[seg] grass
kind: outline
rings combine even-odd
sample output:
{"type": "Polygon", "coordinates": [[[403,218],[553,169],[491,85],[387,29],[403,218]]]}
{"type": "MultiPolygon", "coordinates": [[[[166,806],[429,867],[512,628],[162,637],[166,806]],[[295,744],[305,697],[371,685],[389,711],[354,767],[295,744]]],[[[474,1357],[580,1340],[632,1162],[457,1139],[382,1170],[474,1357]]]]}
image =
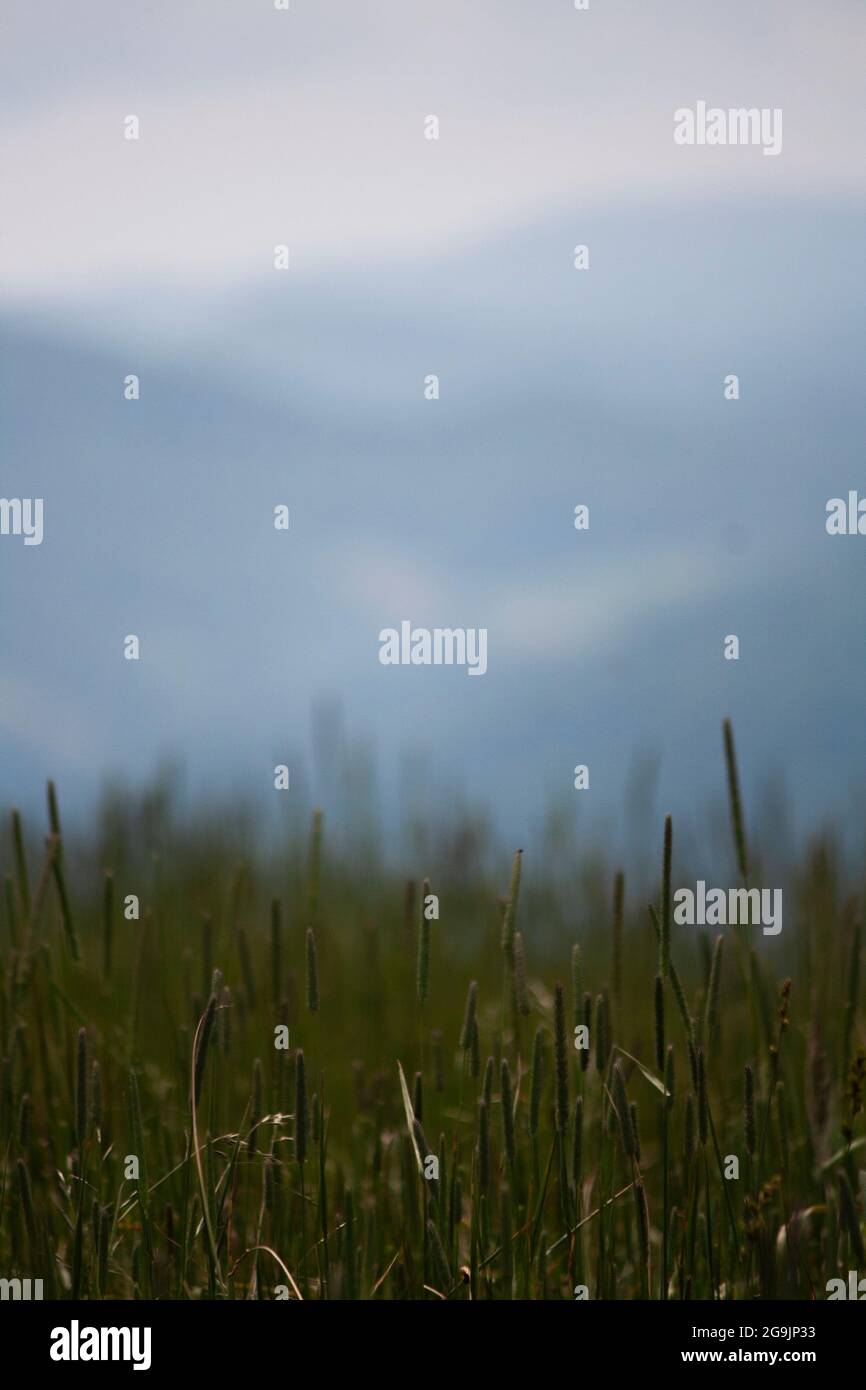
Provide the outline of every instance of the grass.
{"type": "MultiPolygon", "coordinates": [[[[96,830],[84,852],[64,843],[57,793],[49,783],[47,833],[38,851],[16,812],[11,819],[0,972],[0,1275],[44,1279],[46,1298],[571,1299],[584,1292],[593,1299],[825,1298],[827,1281],[864,1268],[865,1086],[859,899],[844,892],[831,844],[819,840],[786,877],[785,932],[768,943],[749,925],[714,933],[673,923],[673,893],[682,879],[672,818],[660,824],[654,901],[632,901],[622,866],[604,871],[609,921],[576,940],[537,930],[544,885],[534,882],[531,855],[515,852],[503,898],[482,878],[440,872],[407,884],[331,857],[322,814],[281,866],[234,862],[230,837],[176,839],[157,814],[125,834],[96,830]],[[123,904],[136,892],[142,915],[127,920],[123,904]],[[432,892],[439,896],[440,916],[424,913],[432,892]],[[573,1045],[585,1026],[589,1048],[573,1045]]],[[[726,723],[722,743],[730,810],[730,857],[737,885],[761,884],[761,845],[747,841],[733,735],[726,723]]]]}

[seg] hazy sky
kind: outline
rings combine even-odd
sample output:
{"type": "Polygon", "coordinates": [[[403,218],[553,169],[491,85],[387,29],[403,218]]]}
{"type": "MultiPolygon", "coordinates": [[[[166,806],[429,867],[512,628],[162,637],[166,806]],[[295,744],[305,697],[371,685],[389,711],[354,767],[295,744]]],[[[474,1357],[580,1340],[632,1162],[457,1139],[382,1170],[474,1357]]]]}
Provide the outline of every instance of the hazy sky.
{"type": "Polygon", "coordinates": [[[862,297],[866,25],[862,3],[659,3],[443,3],[294,0],[285,14],[264,0],[133,5],[7,4],[0,60],[4,210],[0,235],[4,495],[45,497],[45,543],[34,549],[0,538],[0,726],[11,795],[30,800],[52,772],[73,804],[85,802],[108,770],[143,778],[162,752],[178,754],[200,787],[230,780],[257,795],[278,756],[316,782],[309,752],[310,709],[321,697],[341,702],[350,735],[368,739],[387,777],[407,751],[425,750],[430,787],[459,787],[515,833],[552,798],[569,800],[571,767],[590,761],[595,806],[617,805],[636,748],[660,751],[663,795],[687,801],[717,789],[719,719],[734,713],[756,777],[809,760],[811,806],[844,807],[863,767],[863,564],[856,537],[829,540],[823,526],[826,499],[863,486],[865,320],[862,297]],[[381,668],[377,632],[406,617],[420,624],[489,628],[489,674],[381,668]],[[755,147],[679,148],[672,139],[674,109],[697,103],[783,109],[783,152],[774,159],[755,147]],[[142,660],[134,671],[120,656],[125,633],[141,632],[142,660]],[[269,517],[282,500],[292,507],[291,533],[276,538],[269,517]],[[570,522],[577,501],[591,504],[591,531],[578,538],[570,522]],[[722,636],[741,633],[741,662],[721,661],[722,636]],[[141,373],[141,401],[123,402],[126,373],[141,373]],[[741,401],[723,401],[723,376],[741,374],[741,401]],[[441,375],[441,400],[423,401],[426,373],[441,375]],[[573,270],[574,244],[590,245],[591,270],[573,270]],[[290,246],[291,271],[273,271],[276,243],[290,246]],[[138,142],[122,139],[127,114],[141,120],[138,142]],[[423,139],[428,114],[440,118],[440,140],[423,139]]]}
{"type": "Polygon", "coordinates": [[[512,1],[294,0],[287,14],[263,0],[169,0],[130,6],[92,0],[87,5],[8,3],[0,75],[5,122],[3,157],[6,186],[16,191],[4,210],[2,290],[9,297],[65,300],[159,278],[208,294],[256,279],[276,241],[289,242],[298,276],[335,275],[348,264],[420,261],[558,210],[614,197],[684,200],[707,197],[862,194],[866,25],[860,0],[768,0],[720,5],[686,0],[595,0],[588,12],[576,12],[568,0],[512,1]],[[785,157],[771,161],[754,149],[682,150],[671,139],[672,111],[700,99],[723,106],[782,107],[785,157]],[[143,134],[138,144],[121,140],[122,118],[137,113],[143,134]],[[438,144],[420,139],[423,117],[437,113],[442,129],[438,144]]]}

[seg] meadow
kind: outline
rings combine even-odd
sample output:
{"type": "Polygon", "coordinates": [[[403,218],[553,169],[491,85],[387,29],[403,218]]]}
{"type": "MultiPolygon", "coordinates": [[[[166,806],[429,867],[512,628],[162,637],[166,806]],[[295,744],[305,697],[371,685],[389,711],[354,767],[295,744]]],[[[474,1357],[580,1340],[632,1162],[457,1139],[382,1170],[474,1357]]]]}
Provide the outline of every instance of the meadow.
{"type": "MultiPolygon", "coordinates": [[[[767,942],[756,926],[688,927],[674,924],[673,895],[687,881],[670,816],[657,825],[653,894],[631,893],[628,866],[593,866],[604,906],[592,931],[539,930],[548,897],[526,853],[503,859],[498,883],[471,867],[471,846],[406,878],[331,854],[323,813],[277,857],[241,852],[228,826],[175,835],[157,807],[102,820],[83,846],[66,842],[55,787],[49,783],[45,833],[10,815],[0,969],[0,1276],[42,1279],[46,1299],[655,1300],[827,1299],[831,1280],[866,1275],[864,1246],[866,1033],[862,1009],[860,898],[848,889],[830,838],[818,835],[785,871],[785,931],[767,942]]],[[[730,887],[766,887],[758,838],[752,843],[742,808],[733,733],[725,723],[718,762],[728,799],[730,887]]]]}

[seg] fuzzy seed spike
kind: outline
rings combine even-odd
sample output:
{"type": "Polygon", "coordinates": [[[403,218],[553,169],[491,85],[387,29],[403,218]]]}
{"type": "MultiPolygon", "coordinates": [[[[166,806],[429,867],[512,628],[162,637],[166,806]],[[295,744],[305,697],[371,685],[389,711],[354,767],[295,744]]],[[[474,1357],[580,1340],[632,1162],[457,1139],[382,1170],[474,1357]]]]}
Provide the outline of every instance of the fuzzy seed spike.
{"type": "Polygon", "coordinates": [[[522,854],[522,849],[518,849],[515,853],[512,865],[510,883],[503,916],[501,935],[501,947],[510,963],[513,958],[513,941],[516,924],[521,874],[522,854]]]}
{"type": "Polygon", "coordinates": [[[317,960],[316,942],[313,930],[310,926],[306,931],[305,946],[306,993],[307,1010],[313,1014],[319,1010],[319,986],[317,960]]]}
{"type": "Polygon", "coordinates": [[[749,874],[748,857],[733,731],[730,718],[726,718],[723,723],[723,737],[729,796],[732,829],[737,859],[738,868],[744,883],[748,886],[749,874]]]}

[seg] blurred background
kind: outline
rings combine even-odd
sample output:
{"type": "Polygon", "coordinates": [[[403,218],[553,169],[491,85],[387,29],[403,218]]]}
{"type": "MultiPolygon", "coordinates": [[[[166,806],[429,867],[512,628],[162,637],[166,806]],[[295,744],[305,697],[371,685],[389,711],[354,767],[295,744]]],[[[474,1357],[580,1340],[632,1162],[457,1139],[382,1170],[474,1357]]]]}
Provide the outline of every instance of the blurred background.
{"type": "Polygon", "coordinates": [[[2,495],[44,498],[44,544],[0,539],[0,751],[4,802],[34,807],[52,775],[71,821],[91,810],[108,782],[144,788],[159,774],[190,807],[234,803],[304,826],[312,803],[324,805],[332,835],[369,835],[389,851],[422,848],[424,823],[467,818],[509,845],[593,839],[624,854],[644,822],[673,809],[681,836],[704,834],[706,805],[723,799],[720,719],[733,717],[749,816],[770,816],[778,841],[827,820],[859,832],[863,809],[866,538],[826,536],[826,500],[865,486],[864,17],[860,0],[707,3],[595,0],[581,13],[568,1],[293,0],[287,14],[267,0],[153,0],[145,6],[7,3],[0,64],[4,188],[0,282],[2,495]],[[696,103],[783,108],[783,150],[675,147],[673,111],[696,103]],[[381,667],[378,632],[407,618],[419,626],[488,628],[488,670],[381,667]],[[290,793],[273,791],[274,763],[290,765],[290,793]],[[590,791],[572,790],[574,764],[590,765],[590,791]],[[273,270],[274,245],[290,246],[290,272],[273,270]],[[141,661],[122,659],[127,633],[140,636],[141,661]],[[740,636],[740,661],[722,660],[726,634],[740,636]],[[575,504],[590,506],[590,531],[573,530],[575,504]],[[272,527],[278,502],[292,510],[288,534],[272,527]],[[723,399],[726,374],[740,376],[740,401],[723,399]],[[590,270],[573,269],[575,244],[590,247],[590,270]],[[140,376],[140,401],[123,400],[127,374],[140,376]],[[139,116],[139,142],[122,138],[126,115],[139,116]],[[440,376],[440,400],[424,400],[427,374],[440,376]],[[427,115],[439,116],[440,140],[424,140],[427,115]]]}

